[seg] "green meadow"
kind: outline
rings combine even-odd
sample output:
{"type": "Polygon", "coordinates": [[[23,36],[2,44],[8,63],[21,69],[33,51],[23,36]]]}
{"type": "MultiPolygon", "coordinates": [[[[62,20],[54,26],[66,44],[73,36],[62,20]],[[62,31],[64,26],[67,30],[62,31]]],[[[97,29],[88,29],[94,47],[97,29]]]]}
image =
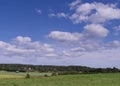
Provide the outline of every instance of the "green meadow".
{"type": "Polygon", "coordinates": [[[49,77],[46,77],[42,76],[47,73],[45,73],[30,73],[31,77],[30,79],[26,79],[25,77],[25,73],[12,73],[4,72],[0,73],[0,86],[120,86],[120,73],[114,73],[98,74],[86,74],[70,75],[62,75],[54,76],[50,76],[50,73],[48,73],[47,72],[48,76],[49,77]]]}

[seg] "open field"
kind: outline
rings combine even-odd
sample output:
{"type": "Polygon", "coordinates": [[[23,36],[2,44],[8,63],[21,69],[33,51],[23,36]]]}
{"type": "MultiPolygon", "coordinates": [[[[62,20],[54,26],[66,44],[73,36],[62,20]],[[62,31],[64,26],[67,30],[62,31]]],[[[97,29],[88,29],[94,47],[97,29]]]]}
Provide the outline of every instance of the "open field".
{"type": "MultiPolygon", "coordinates": [[[[15,73],[17,72],[10,72],[4,71],[0,71],[0,79],[24,79],[27,73],[23,72],[15,73]]],[[[43,77],[44,75],[51,76],[51,73],[45,73],[33,72],[29,72],[30,76],[33,77],[43,77]]]]}
{"type": "Polygon", "coordinates": [[[16,78],[12,79],[12,78],[10,80],[10,77],[12,77],[12,76],[11,72],[9,76],[7,72],[7,75],[0,73],[0,86],[120,86],[120,73],[116,73],[102,74],[88,74],[72,75],[62,75],[58,76],[42,77],[42,76],[37,78],[33,78],[27,79],[23,78],[23,77],[22,73],[21,76],[18,72],[17,74],[13,73],[14,78],[16,75],[16,78]],[[6,76],[7,78],[7,76],[9,77],[8,79],[4,78],[6,76]]]}

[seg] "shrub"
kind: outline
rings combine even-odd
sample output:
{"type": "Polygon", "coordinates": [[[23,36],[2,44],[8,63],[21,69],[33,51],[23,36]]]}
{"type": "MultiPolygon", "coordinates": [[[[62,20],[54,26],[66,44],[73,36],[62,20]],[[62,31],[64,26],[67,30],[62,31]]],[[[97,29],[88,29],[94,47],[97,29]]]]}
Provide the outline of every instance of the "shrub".
{"type": "Polygon", "coordinates": [[[49,77],[46,73],[44,76],[45,77],[49,77]]]}
{"type": "Polygon", "coordinates": [[[51,76],[57,76],[59,74],[57,73],[54,72],[54,74],[53,72],[51,76]]]}
{"type": "Polygon", "coordinates": [[[30,78],[30,74],[27,73],[25,78],[30,78]]]}

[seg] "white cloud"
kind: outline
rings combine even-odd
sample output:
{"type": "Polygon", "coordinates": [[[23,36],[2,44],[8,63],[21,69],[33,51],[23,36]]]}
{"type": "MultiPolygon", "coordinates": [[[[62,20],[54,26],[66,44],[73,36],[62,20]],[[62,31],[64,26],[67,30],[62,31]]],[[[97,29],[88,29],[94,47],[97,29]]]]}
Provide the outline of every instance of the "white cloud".
{"type": "Polygon", "coordinates": [[[57,15],[58,17],[62,17],[67,18],[69,16],[67,14],[63,13],[58,13],[57,15]]]}
{"type": "Polygon", "coordinates": [[[74,33],[76,32],[70,33],[70,32],[54,31],[50,32],[47,36],[49,38],[54,39],[52,40],[63,42],[64,44],[68,43],[66,44],[69,45],[69,48],[73,47],[73,51],[75,48],[75,50],[88,51],[100,50],[104,48],[104,46],[100,46],[105,44],[102,44],[104,38],[108,35],[109,31],[100,24],[90,24],[85,26],[83,31],[79,33],[74,33]],[[77,46],[79,47],[76,47],[77,46]]]}
{"type": "Polygon", "coordinates": [[[74,24],[79,23],[81,23],[83,21],[87,21],[88,20],[88,16],[80,15],[74,14],[68,18],[70,18],[70,20],[72,20],[74,24]]]}
{"type": "Polygon", "coordinates": [[[54,31],[50,32],[50,35],[49,33],[47,37],[58,41],[76,41],[85,40],[89,38],[90,40],[93,39],[98,38],[96,39],[101,38],[103,38],[107,36],[109,32],[108,30],[101,25],[99,24],[89,24],[91,25],[87,25],[85,26],[83,31],[79,33],[75,33],[74,31],[74,33],[66,32],[58,31],[54,31]]]}
{"type": "Polygon", "coordinates": [[[41,9],[37,9],[36,7],[35,12],[39,15],[43,14],[42,13],[42,10],[41,9]]]}
{"type": "Polygon", "coordinates": [[[79,4],[79,6],[77,5],[76,9],[75,7],[75,12],[72,14],[70,18],[73,22],[74,23],[79,23],[88,21],[94,23],[102,23],[107,21],[116,19],[120,19],[120,9],[115,6],[115,4],[107,4],[99,3],[95,2],[97,3],[87,3],[79,4]]]}
{"type": "Polygon", "coordinates": [[[64,50],[62,55],[64,55],[64,57],[68,57],[70,58],[65,58],[66,60],[66,62],[69,66],[69,64],[84,65],[94,67],[114,67],[112,66],[120,67],[119,64],[120,66],[119,62],[120,60],[119,56],[120,58],[119,50],[120,52],[120,44],[119,46],[120,42],[117,40],[114,41],[110,43],[109,44],[108,42],[109,46],[107,46],[104,44],[105,45],[100,45],[97,43],[92,44],[92,43],[85,44],[85,43],[79,45],[81,46],[73,48],[72,48],[69,50],[64,50]],[[92,48],[90,48],[86,46],[89,45],[90,45],[90,47],[92,46],[92,48]]]}
{"type": "Polygon", "coordinates": [[[80,43],[80,46],[86,50],[84,51],[93,51],[102,50],[103,48],[102,44],[100,43],[102,42],[98,42],[94,40],[95,41],[85,41],[80,43]]]}
{"type": "Polygon", "coordinates": [[[120,46],[120,41],[116,40],[114,40],[106,44],[106,47],[110,48],[108,47],[113,48],[119,48],[120,46]]]}
{"type": "MultiPolygon", "coordinates": [[[[53,48],[52,47],[50,44],[44,44],[43,47],[44,45],[43,49],[44,49],[48,52],[53,52],[56,50],[53,48]]],[[[52,53],[52,54],[53,54],[54,53],[52,53]]]]}
{"type": "MultiPolygon", "coordinates": [[[[74,52],[78,51],[82,52],[87,50],[83,47],[76,47],[71,49],[70,50],[74,52]]],[[[80,44],[80,46],[81,46],[81,45],[80,44]]]]}
{"type": "Polygon", "coordinates": [[[52,13],[51,13],[47,16],[52,17],[56,17],[56,14],[52,13]]]}
{"type": "Polygon", "coordinates": [[[22,44],[31,42],[31,38],[30,37],[26,37],[18,36],[14,39],[13,40],[14,42],[22,44]]]}
{"type": "Polygon", "coordinates": [[[63,53],[65,55],[71,57],[78,57],[83,55],[88,52],[92,52],[104,50],[106,49],[104,47],[100,42],[92,41],[87,42],[89,41],[80,41],[79,45],[69,46],[69,49],[64,50],[63,53]]]}
{"type": "Polygon", "coordinates": [[[113,29],[114,31],[114,35],[118,36],[120,33],[120,24],[119,26],[115,26],[113,29]]]}
{"type": "Polygon", "coordinates": [[[50,17],[56,17],[60,18],[62,17],[64,18],[68,18],[74,23],[88,22],[93,23],[102,23],[112,20],[120,19],[120,8],[116,6],[118,5],[114,4],[106,4],[98,2],[86,3],[81,3],[81,0],[77,0],[73,1],[70,5],[69,3],[70,8],[69,13],[65,13],[63,12],[54,14],[54,13],[49,14],[50,17]]]}
{"type": "MultiPolygon", "coordinates": [[[[58,31],[53,31],[47,36],[50,38],[61,41],[75,41],[79,40],[79,38],[80,34],[79,33],[79,37],[77,33],[64,32],[58,31]]],[[[82,35],[81,34],[81,36],[82,36],[82,35]]]]}
{"type": "Polygon", "coordinates": [[[119,64],[120,59],[118,58],[120,55],[119,56],[120,46],[120,41],[116,40],[110,42],[106,44],[105,42],[102,46],[100,43],[101,42],[90,41],[86,41],[80,40],[82,41],[76,41],[79,42],[79,45],[69,46],[68,48],[64,48],[64,46],[58,45],[59,46],[64,49],[60,49],[60,47],[55,47],[53,49],[52,45],[45,43],[41,43],[37,41],[33,42],[31,38],[30,37],[26,37],[18,36],[10,43],[5,42],[1,41],[0,42],[0,63],[20,63],[29,64],[33,64],[58,65],[83,65],[95,67],[103,67],[113,66],[120,67],[119,64]],[[111,63],[108,63],[109,62],[111,63]],[[96,65],[97,63],[97,66],[96,65]]]}
{"type": "Polygon", "coordinates": [[[77,7],[77,5],[81,3],[81,0],[77,0],[73,2],[70,4],[70,9],[73,9],[77,7]]]}
{"type": "Polygon", "coordinates": [[[106,37],[108,35],[109,31],[101,25],[99,24],[89,24],[91,25],[87,25],[84,27],[85,29],[86,34],[88,34],[88,36],[97,37],[106,37]]]}
{"type": "Polygon", "coordinates": [[[68,18],[69,16],[69,15],[62,12],[60,13],[56,13],[58,14],[53,13],[49,14],[49,17],[53,17],[64,18],[68,18]]]}
{"type": "Polygon", "coordinates": [[[52,49],[52,46],[48,44],[43,44],[37,41],[36,42],[32,42],[31,38],[29,37],[25,37],[20,36],[16,37],[15,39],[13,39],[11,43],[7,43],[2,41],[0,41],[0,52],[1,50],[0,55],[5,56],[12,57],[17,56],[21,57],[19,56],[24,57],[35,57],[33,58],[38,57],[45,56],[45,53],[54,54],[54,50],[55,51],[53,47],[52,49]]]}
{"type": "Polygon", "coordinates": [[[117,31],[120,31],[120,25],[113,28],[117,31]]]}
{"type": "MultiPolygon", "coordinates": [[[[3,63],[17,63],[32,64],[50,65],[79,65],[93,67],[116,67],[120,68],[120,52],[119,54],[120,48],[117,49],[112,49],[103,51],[87,52],[80,55],[76,57],[72,56],[72,57],[66,55],[65,57],[65,54],[63,58],[63,56],[59,56],[60,59],[56,58],[53,58],[49,57],[51,58],[46,57],[48,58],[43,57],[37,58],[36,56],[35,58],[27,57],[28,58],[16,56],[17,57],[11,57],[9,58],[4,56],[0,56],[0,62],[3,63]]],[[[76,53],[72,53],[73,55],[76,53]]],[[[72,54],[70,53],[69,53],[67,54],[72,54]]]]}
{"type": "Polygon", "coordinates": [[[78,65],[79,63],[79,61],[82,65],[86,65],[94,67],[111,67],[115,66],[120,68],[119,64],[120,65],[119,61],[120,61],[119,55],[120,56],[119,52],[120,48],[116,49],[104,50],[100,51],[88,52],[84,54],[79,58],[70,60],[73,62],[74,62],[75,65],[75,61],[78,65]]]}
{"type": "Polygon", "coordinates": [[[59,55],[52,53],[49,54],[49,53],[44,56],[49,57],[57,57],[59,55]]]}
{"type": "Polygon", "coordinates": [[[118,67],[120,68],[119,64],[120,65],[119,61],[120,61],[119,55],[120,56],[119,52],[120,48],[116,49],[104,50],[100,51],[88,52],[79,52],[81,51],[77,52],[72,53],[74,52],[69,52],[65,51],[67,52],[63,51],[66,53],[70,54],[69,57],[70,58],[65,58],[65,63],[62,64],[68,64],[69,65],[73,64],[78,65],[84,65],[94,67],[115,67],[113,66],[118,67]]]}
{"type": "Polygon", "coordinates": [[[66,51],[68,50],[64,50],[62,53],[62,56],[68,58],[66,57],[71,58],[79,57],[85,54],[82,53],[84,52],[75,52],[70,50],[66,51]]]}

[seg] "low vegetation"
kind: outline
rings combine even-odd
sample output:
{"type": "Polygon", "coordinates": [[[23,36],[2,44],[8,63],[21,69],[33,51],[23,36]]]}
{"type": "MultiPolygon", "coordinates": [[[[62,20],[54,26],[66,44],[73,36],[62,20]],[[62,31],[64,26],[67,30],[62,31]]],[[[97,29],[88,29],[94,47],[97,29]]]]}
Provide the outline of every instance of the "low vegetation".
{"type": "MultiPolygon", "coordinates": [[[[120,73],[106,73],[102,74],[86,74],[70,75],[65,75],[53,76],[47,77],[31,78],[29,79],[16,77],[15,79],[0,79],[0,86],[120,86],[120,73]]],[[[5,78],[4,77],[4,76],[0,76],[1,77],[5,78]]]]}
{"type": "Polygon", "coordinates": [[[69,74],[82,74],[80,73],[84,74],[99,73],[115,73],[120,72],[120,69],[116,68],[117,67],[109,68],[94,68],[83,66],[51,66],[37,65],[28,65],[14,64],[0,64],[0,70],[3,70],[11,72],[17,72],[15,73],[22,72],[40,72],[40,73],[44,72],[42,73],[46,72],[59,73],[57,74],[62,75],[66,74],[64,75],[69,74]]]}
{"type": "Polygon", "coordinates": [[[81,66],[41,66],[29,65],[11,64],[1,64],[0,67],[0,86],[120,86],[120,69],[114,67],[112,68],[93,68],[81,66]]]}

